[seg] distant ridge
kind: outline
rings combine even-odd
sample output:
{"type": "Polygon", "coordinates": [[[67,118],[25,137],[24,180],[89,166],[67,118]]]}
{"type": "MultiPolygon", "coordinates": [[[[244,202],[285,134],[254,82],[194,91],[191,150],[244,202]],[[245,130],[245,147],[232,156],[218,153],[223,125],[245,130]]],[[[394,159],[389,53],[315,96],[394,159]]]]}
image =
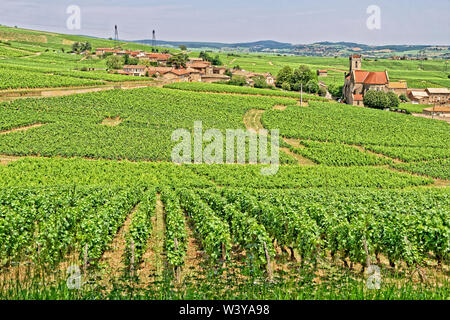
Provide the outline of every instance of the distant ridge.
{"type": "MultiPolygon", "coordinates": [[[[285,43],[272,40],[264,40],[252,42],[231,43],[211,42],[173,41],[168,41],[158,40],[156,46],[176,48],[183,45],[192,50],[234,51],[241,52],[259,52],[281,54],[290,54],[302,56],[344,56],[354,53],[360,53],[367,57],[380,58],[394,56],[412,56],[425,55],[429,57],[442,58],[449,58],[450,53],[448,45],[436,46],[438,45],[385,45],[377,46],[362,44],[351,42],[330,42],[326,41],[309,44],[297,44],[285,43]]],[[[147,44],[151,44],[152,40],[137,40],[133,42],[147,44]]]]}

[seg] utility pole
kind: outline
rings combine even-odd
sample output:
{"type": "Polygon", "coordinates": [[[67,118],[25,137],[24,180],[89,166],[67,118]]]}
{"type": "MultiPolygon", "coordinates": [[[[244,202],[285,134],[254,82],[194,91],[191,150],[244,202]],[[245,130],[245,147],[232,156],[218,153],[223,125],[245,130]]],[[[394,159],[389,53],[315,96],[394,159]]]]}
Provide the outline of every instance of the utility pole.
{"type": "Polygon", "coordinates": [[[152,35],[152,45],[153,49],[155,49],[156,43],[156,34],[155,30],[153,30],[152,35]]]}
{"type": "Polygon", "coordinates": [[[300,99],[300,106],[303,106],[303,86],[301,82],[301,86],[300,99]]]}

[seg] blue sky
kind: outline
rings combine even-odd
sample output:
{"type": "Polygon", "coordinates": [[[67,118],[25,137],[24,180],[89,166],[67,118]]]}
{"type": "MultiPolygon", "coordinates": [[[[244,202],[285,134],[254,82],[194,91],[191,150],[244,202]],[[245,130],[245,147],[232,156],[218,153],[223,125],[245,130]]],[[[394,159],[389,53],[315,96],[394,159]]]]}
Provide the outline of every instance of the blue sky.
{"type": "Polygon", "coordinates": [[[281,0],[227,0],[223,1],[211,0],[83,0],[0,0],[1,9],[0,24],[72,34],[79,34],[106,37],[113,36],[115,23],[119,26],[119,35],[122,40],[150,39],[153,28],[157,33],[157,38],[162,40],[195,41],[240,42],[263,40],[274,40],[293,43],[310,43],[322,41],[345,41],[369,44],[450,44],[450,0],[419,1],[415,0],[297,0],[293,1],[281,0]],[[66,26],[67,17],[66,10],[69,5],[78,5],[81,10],[81,30],[69,30],[66,26]],[[378,5],[381,10],[381,30],[369,30],[365,24],[369,16],[365,11],[369,5],[378,5]]]}

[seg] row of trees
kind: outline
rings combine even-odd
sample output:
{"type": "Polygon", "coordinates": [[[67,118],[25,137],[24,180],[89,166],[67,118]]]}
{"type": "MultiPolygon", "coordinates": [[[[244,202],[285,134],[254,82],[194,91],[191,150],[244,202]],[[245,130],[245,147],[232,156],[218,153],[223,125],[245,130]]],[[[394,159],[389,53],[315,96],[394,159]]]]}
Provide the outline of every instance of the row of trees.
{"type": "Polygon", "coordinates": [[[318,82],[318,78],[316,73],[307,66],[302,65],[297,69],[293,70],[291,67],[287,66],[283,67],[278,73],[276,82],[276,86],[289,91],[300,91],[302,85],[303,86],[303,90],[310,93],[319,93],[320,89],[318,82]]]}
{"type": "MultiPolygon", "coordinates": [[[[109,69],[114,70],[121,69],[125,65],[136,65],[141,64],[149,66],[157,66],[157,62],[141,61],[136,58],[131,57],[127,54],[123,56],[111,55],[107,56],[106,60],[106,64],[109,69]]],[[[167,62],[167,66],[172,66],[176,68],[186,67],[186,64],[189,58],[186,54],[180,53],[170,57],[167,62]]]]}
{"type": "Polygon", "coordinates": [[[387,92],[374,90],[370,90],[365,93],[363,101],[365,106],[372,108],[382,109],[389,108],[394,109],[399,107],[400,103],[400,98],[393,92],[387,92]]]}

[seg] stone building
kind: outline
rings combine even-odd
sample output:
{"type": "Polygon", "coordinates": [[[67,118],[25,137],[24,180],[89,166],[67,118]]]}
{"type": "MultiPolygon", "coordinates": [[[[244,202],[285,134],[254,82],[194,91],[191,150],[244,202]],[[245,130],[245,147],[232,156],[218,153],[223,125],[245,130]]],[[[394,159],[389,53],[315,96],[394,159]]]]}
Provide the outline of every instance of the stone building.
{"type": "Polygon", "coordinates": [[[402,94],[406,96],[408,87],[407,86],[407,82],[403,80],[396,82],[390,82],[388,85],[389,92],[390,91],[395,93],[399,96],[402,95],[402,94]]]}
{"type": "Polygon", "coordinates": [[[350,68],[349,72],[346,76],[343,92],[347,104],[362,106],[365,93],[370,90],[375,90],[388,92],[389,78],[387,71],[381,72],[361,71],[362,63],[362,55],[353,55],[349,57],[350,64],[350,68]]]}
{"type": "Polygon", "coordinates": [[[123,67],[123,71],[131,75],[138,76],[145,76],[147,69],[147,67],[146,66],[138,65],[126,65],[123,67]]]}
{"type": "Polygon", "coordinates": [[[449,105],[450,103],[450,93],[449,89],[445,88],[427,88],[426,91],[429,97],[429,104],[438,105],[449,105]]]}

